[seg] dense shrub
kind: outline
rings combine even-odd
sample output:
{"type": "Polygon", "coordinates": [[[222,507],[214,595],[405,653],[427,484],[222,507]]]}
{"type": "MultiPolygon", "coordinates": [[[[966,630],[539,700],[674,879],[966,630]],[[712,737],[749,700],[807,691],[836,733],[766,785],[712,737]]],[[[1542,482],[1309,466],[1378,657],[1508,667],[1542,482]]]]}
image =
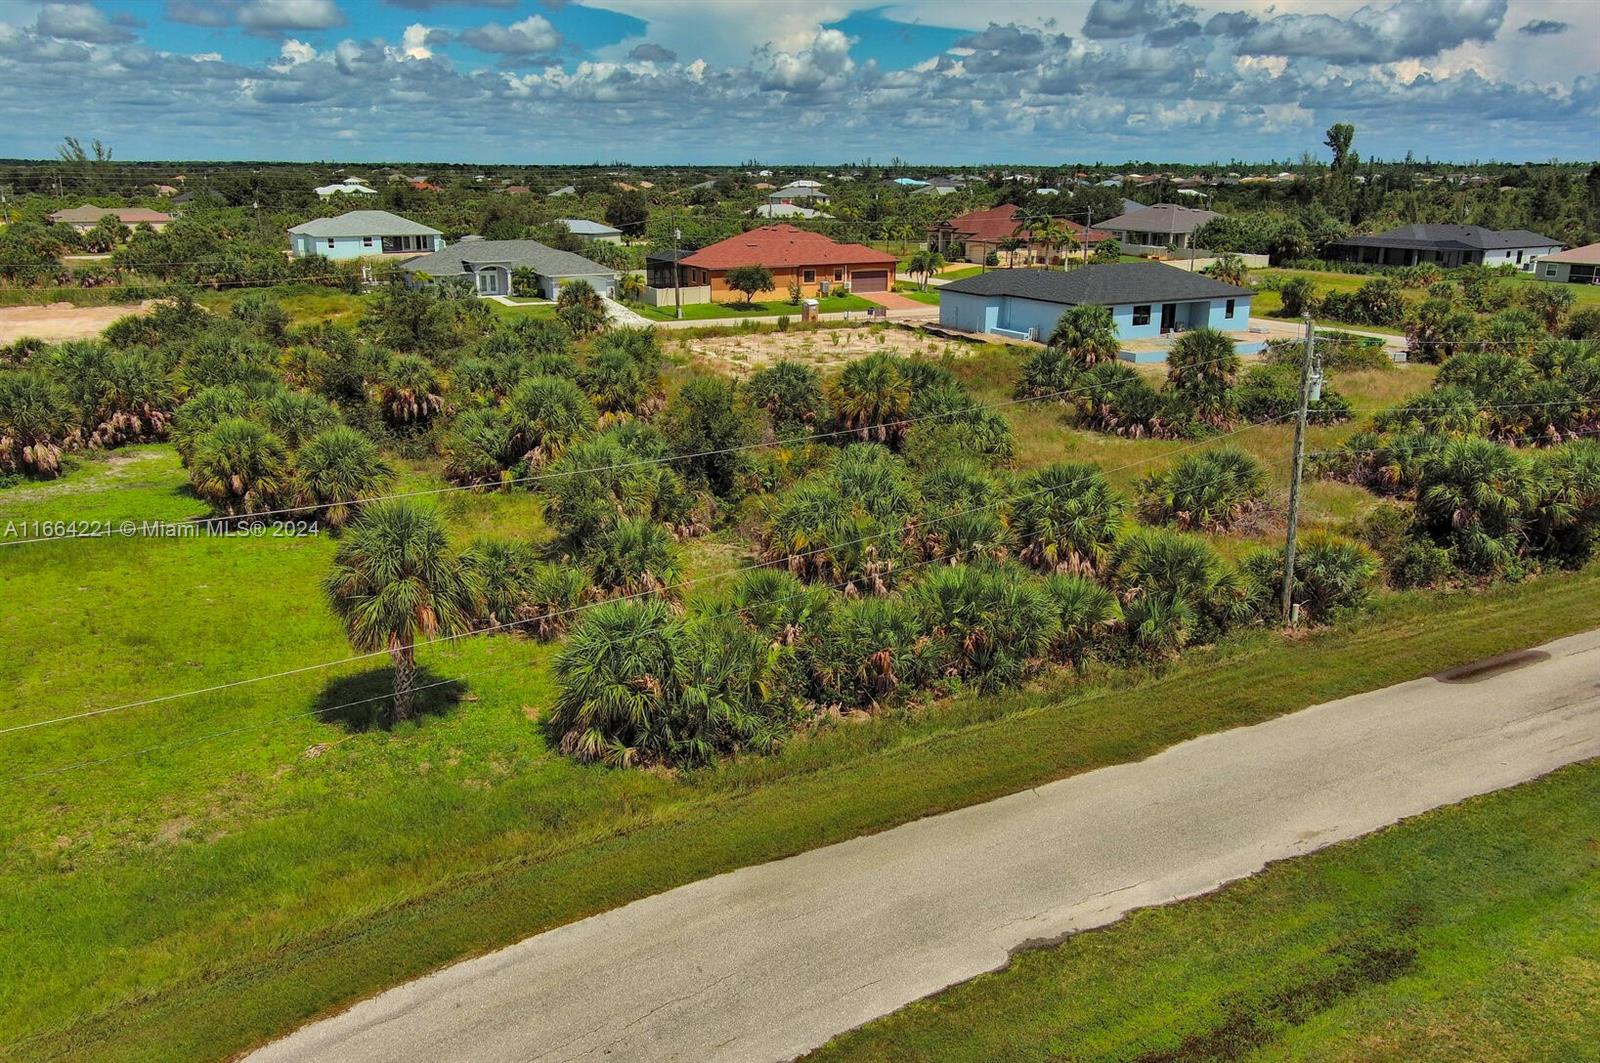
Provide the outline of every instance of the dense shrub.
{"type": "Polygon", "coordinates": [[[1111,578],[1122,599],[1125,629],[1130,645],[1137,651],[1155,657],[1169,656],[1191,642],[1203,642],[1256,615],[1259,607],[1253,586],[1227,565],[1202,538],[1155,529],[1138,529],[1118,543],[1110,568],[1111,578]]]}
{"type": "Polygon", "coordinates": [[[63,447],[68,441],[71,412],[65,398],[46,374],[31,369],[0,373],[0,472],[13,473],[20,472],[43,477],[54,477],[60,474],[63,447]]]}
{"type": "Polygon", "coordinates": [[[676,466],[688,480],[723,498],[733,496],[740,473],[749,465],[745,449],[758,440],[761,431],[757,416],[739,395],[733,383],[716,377],[702,376],[688,381],[668,403],[659,421],[662,434],[673,453],[682,457],[676,466]]]}
{"type": "MultiPolygon", "coordinates": [[[[1265,423],[1290,418],[1298,410],[1300,398],[1299,372],[1293,368],[1277,365],[1258,365],[1250,368],[1234,392],[1233,398],[1237,413],[1243,420],[1254,423],[1265,423]]],[[[1352,404],[1332,387],[1325,385],[1319,398],[1308,404],[1308,417],[1313,424],[1331,424],[1349,420],[1354,412],[1352,404]]]]}
{"type": "Polygon", "coordinates": [[[783,437],[813,433],[817,431],[828,416],[828,407],[820,376],[809,366],[792,361],[780,360],[755,372],[743,386],[750,405],[766,412],[774,432],[783,437]]]}
{"type": "Polygon", "coordinates": [[[515,479],[521,472],[520,458],[514,451],[511,431],[500,411],[490,408],[468,410],[454,418],[440,445],[444,476],[451,483],[466,486],[493,486],[515,479]]]}
{"type": "Polygon", "coordinates": [[[675,597],[679,592],[680,565],[677,546],[670,532],[661,525],[649,519],[623,518],[603,528],[583,544],[582,553],[596,587],[629,595],[664,594],[675,597]]]}
{"type": "MultiPolygon", "coordinates": [[[[1366,548],[1352,541],[1312,531],[1297,543],[1294,570],[1293,601],[1300,604],[1302,621],[1318,624],[1329,622],[1337,611],[1362,607],[1369,601],[1379,569],[1377,558],[1366,548]]],[[[1277,619],[1284,576],[1284,549],[1256,551],[1242,565],[1246,576],[1256,584],[1256,598],[1267,617],[1277,619]]]]}
{"type": "Polygon", "coordinates": [[[1024,561],[1046,571],[1094,573],[1104,565],[1118,536],[1126,506],[1095,465],[1084,463],[1063,463],[1049,466],[1026,477],[1019,485],[1012,508],[1012,528],[1024,561]]]}
{"type": "Polygon", "coordinates": [[[958,565],[933,569],[909,591],[910,602],[921,611],[923,623],[933,644],[937,668],[943,676],[975,680],[980,690],[991,691],[1019,682],[1057,639],[1060,620],[1054,604],[1040,585],[1016,568],[1001,566],[958,565]]]}
{"type": "Polygon", "coordinates": [[[834,416],[839,425],[860,440],[897,445],[907,426],[904,421],[911,416],[912,382],[903,370],[905,360],[886,353],[879,353],[848,363],[830,389],[830,399],[834,416]]]}
{"type": "Polygon", "coordinates": [[[259,424],[240,418],[229,418],[219,422],[198,439],[190,466],[190,481],[198,495],[229,516],[272,509],[286,497],[292,487],[292,476],[287,449],[280,439],[259,424]]]}
{"type": "Polygon", "coordinates": [[[1057,620],[1056,634],[1051,649],[1052,654],[1081,670],[1086,660],[1099,644],[1107,639],[1121,619],[1121,610],[1117,598],[1111,591],[1087,577],[1079,574],[1057,572],[1045,577],[1043,588],[1050,601],[1057,620]]]}
{"type": "Polygon", "coordinates": [[[597,417],[595,409],[576,384],[562,377],[540,376],[523,380],[514,390],[505,405],[502,416],[509,433],[512,452],[518,454],[524,469],[535,470],[557,459],[575,442],[588,436],[594,429],[597,417]]]}
{"type": "Polygon", "coordinates": [[[854,707],[871,707],[892,698],[898,693],[925,685],[937,672],[939,650],[928,634],[921,610],[897,597],[875,597],[844,601],[835,609],[815,655],[814,675],[820,701],[854,707]]]}
{"type": "Polygon", "coordinates": [[[682,535],[706,530],[696,500],[681,477],[670,465],[655,462],[662,454],[661,440],[649,431],[629,433],[625,424],[573,445],[543,476],[540,486],[546,497],[545,519],[571,549],[577,549],[615,521],[626,518],[648,519],[666,524],[682,535]]]}
{"type": "Polygon", "coordinates": [[[1174,524],[1183,529],[1219,531],[1227,529],[1266,504],[1266,475],[1259,462],[1247,453],[1232,447],[1222,447],[1181,456],[1171,467],[1145,477],[1140,488],[1139,514],[1146,522],[1174,524]]]}
{"type": "Polygon", "coordinates": [[[800,577],[839,585],[849,593],[883,594],[889,590],[909,552],[909,543],[922,501],[906,464],[880,446],[856,444],[841,451],[826,469],[810,476],[778,498],[764,536],[766,557],[785,562],[792,573],[800,577]]]}
{"type": "Polygon", "coordinates": [[[392,467],[381,458],[375,445],[363,435],[347,427],[335,425],[307,440],[296,457],[295,491],[296,505],[310,511],[315,518],[337,528],[342,527],[358,512],[361,502],[378,493],[395,476],[392,467]]]}

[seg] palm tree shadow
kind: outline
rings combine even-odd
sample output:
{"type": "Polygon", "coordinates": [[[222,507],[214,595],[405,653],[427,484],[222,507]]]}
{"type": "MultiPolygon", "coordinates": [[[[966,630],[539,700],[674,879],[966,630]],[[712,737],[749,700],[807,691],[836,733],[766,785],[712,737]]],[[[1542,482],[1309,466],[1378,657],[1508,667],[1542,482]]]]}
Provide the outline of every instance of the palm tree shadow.
{"type": "MultiPolygon", "coordinates": [[[[340,724],[353,734],[378,729],[388,730],[392,727],[393,671],[388,667],[382,667],[331,681],[318,695],[313,710],[319,719],[340,724]]],[[[418,668],[415,680],[412,711],[414,719],[448,714],[460,703],[467,688],[457,680],[443,679],[427,668],[418,668]]]]}

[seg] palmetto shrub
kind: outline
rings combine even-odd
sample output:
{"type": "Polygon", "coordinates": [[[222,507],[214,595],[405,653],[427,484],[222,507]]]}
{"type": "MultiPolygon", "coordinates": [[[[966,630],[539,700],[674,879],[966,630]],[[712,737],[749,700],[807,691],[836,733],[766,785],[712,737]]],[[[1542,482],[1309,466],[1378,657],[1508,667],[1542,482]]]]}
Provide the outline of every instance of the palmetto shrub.
{"type": "Polygon", "coordinates": [[[1393,495],[1409,495],[1415,491],[1424,472],[1444,448],[1447,439],[1442,435],[1407,432],[1392,435],[1365,432],[1352,435],[1339,450],[1315,460],[1314,466],[1325,475],[1364,486],[1377,493],[1393,495]]]}
{"type": "Polygon", "coordinates": [[[1374,416],[1374,427],[1381,432],[1422,432],[1436,435],[1457,436],[1482,435],[1487,428],[1487,422],[1483,416],[1478,398],[1468,388],[1458,385],[1446,385],[1417,395],[1397,406],[1380,412],[1374,416]]]}
{"type": "Polygon", "coordinates": [[[1059,617],[1052,601],[1040,584],[1013,567],[960,565],[933,569],[908,592],[911,603],[921,611],[924,625],[934,644],[938,670],[947,677],[975,680],[981,690],[991,691],[1020,682],[1034,662],[1045,654],[1059,633],[1059,617]]]}
{"type": "Polygon", "coordinates": [[[1044,579],[1043,590],[1050,602],[1057,621],[1056,633],[1050,648],[1053,655],[1080,669],[1097,644],[1104,641],[1121,619],[1121,610],[1117,598],[1111,591],[1088,577],[1073,573],[1052,573],[1044,579]]]}
{"type": "Polygon", "coordinates": [[[520,364],[511,358],[493,358],[480,355],[463,359],[455,365],[451,375],[451,392],[459,398],[468,397],[480,403],[492,403],[505,398],[521,379],[520,364]]]}
{"type": "Polygon", "coordinates": [[[597,587],[628,595],[657,594],[677,595],[680,575],[678,548],[670,532],[661,525],[648,519],[623,518],[601,530],[583,545],[583,555],[597,587]]]}
{"type": "Polygon", "coordinates": [[[1541,559],[1568,566],[1582,565],[1593,556],[1600,533],[1600,442],[1584,440],[1565,445],[1550,452],[1538,462],[1541,497],[1533,515],[1529,535],[1533,551],[1541,559]]]}
{"type": "Polygon", "coordinates": [[[589,359],[582,371],[580,381],[597,408],[603,413],[640,415],[652,412],[659,399],[661,353],[652,329],[612,329],[596,340],[589,359]]]}
{"type": "Polygon", "coordinates": [[[659,454],[648,429],[635,433],[625,424],[570,446],[560,460],[550,467],[540,485],[546,497],[546,519],[570,549],[577,549],[617,520],[631,517],[646,518],[670,525],[682,535],[702,531],[705,524],[697,509],[698,503],[675,470],[668,465],[651,463],[659,454]]]}
{"type": "Polygon", "coordinates": [[[336,528],[343,527],[358,510],[363,500],[376,494],[395,476],[392,467],[382,459],[376,446],[364,436],[349,427],[336,426],[313,436],[301,449],[296,458],[296,504],[310,510],[316,518],[336,528]]]}
{"type": "Polygon", "coordinates": [[[1204,641],[1255,615],[1258,609],[1254,585],[1241,578],[1202,538],[1147,527],[1133,532],[1119,543],[1111,563],[1111,577],[1122,602],[1125,632],[1134,649],[1156,656],[1167,656],[1193,641],[1204,641]]]}
{"type": "MultiPolygon", "coordinates": [[[[1363,607],[1369,600],[1380,568],[1378,560],[1366,547],[1347,539],[1312,531],[1297,543],[1293,598],[1300,606],[1302,619],[1315,624],[1327,623],[1338,611],[1363,607]]],[[[1257,585],[1256,597],[1266,617],[1277,618],[1284,575],[1284,549],[1256,551],[1243,562],[1244,574],[1257,585]]]]}
{"type": "Polygon", "coordinates": [[[1023,561],[1047,571],[1095,572],[1103,565],[1120,530],[1126,506],[1096,466],[1088,463],[1060,463],[1040,470],[1025,478],[1019,485],[1012,507],[1011,527],[1023,561]]]}
{"type": "Polygon", "coordinates": [[[952,562],[976,562],[987,558],[996,559],[1005,557],[1013,547],[1013,535],[997,508],[963,510],[929,517],[924,524],[924,554],[929,560],[946,559],[952,562]]]}
{"type": "Polygon", "coordinates": [[[1155,390],[1137,370],[1119,361],[1098,362],[1079,378],[1071,398],[1083,427],[1133,438],[1153,437],[1160,438],[1173,436],[1177,419],[1173,416],[1166,398],[1155,390]]]}
{"type": "Polygon", "coordinates": [[[730,612],[752,628],[780,645],[795,645],[820,635],[829,622],[835,597],[827,589],[804,583],[781,568],[763,567],[748,571],[737,578],[730,588],[728,602],[730,612]]]}
{"type": "Polygon", "coordinates": [[[218,423],[197,441],[190,467],[190,480],[197,494],[225,514],[235,515],[275,508],[288,493],[293,483],[287,448],[277,437],[261,425],[241,418],[231,418],[218,423]]]}
{"type": "Polygon", "coordinates": [[[800,577],[844,586],[845,593],[886,593],[894,583],[895,573],[908,552],[920,504],[917,489],[903,461],[879,446],[851,446],[838,453],[828,468],[807,478],[777,498],[764,538],[767,559],[785,561],[790,571],[800,577]]]}
{"type": "Polygon", "coordinates": [[[526,589],[525,598],[517,613],[518,628],[541,640],[550,640],[560,636],[577,617],[578,610],[591,593],[591,585],[586,573],[575,565],[544,563],[534,567],[526,589]]]}
{"type": "Polygon", "coordinates": [[[731,382],[713,376],[698,376],[686,382],[666,406],[657,422],[672,452],[681,458],[675,465],[689,481],[705,488],[722,499],[732,495],[741,472],[749,466],[749,460],[743,449],[757,440],[762,434],[759,415],[748,405],[731,382]]]}
{"type": "Polygon", "coordinates": [[[171,437],[184,462],[188,463],[200,438],[223,420],[244,417],[250,412],[251,402],[247,393],[240,387],[211,387],[198,390],[175,412],[172,422],[171,437]]]}
{"type": "Polygon", "coordinates": [[[283,390],[272,395],[261,404],[259,414],[261,421],[292,450],[297,450],[312,437],[338,424],[339,420],[338,410],[324,398],[308,393],[283,390]]]}
{"type": "Polygon", "coordinates": [[[481,587],[481,617],[493,628],[517,622],[531,597],[535,570],[538,564],[537,556],[531,544],[518,540],[496,539],[481,539],[473,541],[462,554],[462,562],[476,574],[481,587]]]}
{"type": "MultiPolygon", "coordinates": [[[[908,461],[918,464],[939,460],[951,454],[983,458],[992,461],[1008,461],[1015,453],[1015,442],[1009,422],[995,410],[978,404],[958,382],[948,380],[915,389],[910,415],[918,420],[902,434],[904,452],[908,461]]],[[[928,364],[912,362],[913,367],[928,364]]]]}
{"type": "Polygon", "coordinates": [[[796,362],[780,360],[755,372],[744,385],[746,397],[753,407],[766,411],[774,432],[783,437],[816,432],[829,413],[820,375],[812,367],[796,362]]]}
{"type": "Polygon", "coordinates": [[[516,478],[521,469],[519,457],[515,454],[510,429],[501,413],[492,407],[465,411],[453,420],[440,445],[445,479],[452,483],[467,486],[493,486],[516,478]]]}
{"type": "Polygon", "coordinates": [[[166,355],[140,347],[117,353],[99,341],[70,341],[54,347],[43,361],[65,398],[77,409],[73,420],[87,436],[86,444],[94,448],[164,438],[177,400],[166,355]]]}
{"type": "Polygon", "coordinates": [[[46,374],[35,369],[0,373],[0,472],[23,472],[40,477],[55,477],[61,473],[61,454],[70,432],[71,411],[64,397],[46,374]]]}
{"type": "Polygon", "coordinates": [[[425,423],[444,408],[443,386],[433,365],[418,354],[397,354],[392,357],[384,368],[377,381],[378,400],[384,415],[392,425],[401,426],[425,423]]]}
{"type": "Polygon", "coordinates": [[[1031,350],[1024,359],[1014,393],[1016,398],[1067,402],[1071,399],[1063,393],[1069,391],[1077,385],[1083,373],[1084,365],[1062,348],[1051,346],[1031,350]]]}
{"type": "Polygon", "coordinates": [[[1049,347],[1058,350],[1071,362],[1082,368],[1090,368],[1099,363],[1116,361],[1121,349],[1111,308],[1105,306],[1085,304],[1071,307],[1061,315],[1048,340],[1049,347]]]}
{"type": "Polygon", "coordinates": [[[1522,552],[1527,522],[1541,499],[1541,482],[1531,461],[1503,446],[1484,439],[1450,440],[1423,472],[1418,485],[1418,514],[1425,529],[1442,546],[1448,547],[1457,566],[1476,573],[1515,572],[1522,552]]]}
{"type": "Polygon", "coordinates": [[[1174,524],[1184,529],[1224,530],[1265,505],[1266,477],[1261,465],[1246,453],[1230,446],[1182,456],[1172,467],[1146,477],[1141,486],[1140,517],[1148,522],[1174,524]]]}
{"type": "Polygon", "coordinates": [[[747,749],[766,750],[776,746],[793,710],[787,698],[766,696],[782,690],[781,663],[761,635],[730,621],[681,622],[662,601],[653,600],[608,602],[586,612],[556,660],[557,700],[542,724],[553,745],[578,759],[620,767],[644,763],[701,765],[717,754],[747,749]]]}
{"type": "Polygon", "coordinates": [[[925,504],[934,516],[985,506],[997,499],[999,487],[994,477],[981,464],[963,457],[947,456],[941,461],[919,469],[918,485],[925,504]]]}
{"type": "Polygon", "coordinates": [[[928,634],[920,608],[896,596],[843,601],[834,611],[832,620],[815,655],[814,674],[820,701],[852,707],[870,707],[928,683],[937,673],[938,649],[928,634]]]}
{"type": "Polygon", "coordinates": [[[547,376],[527,379],[517,386],[506,403],[502,416],[510,434],[512,448],[527,469],[536,469],[560,457],[572,443],[587,437],[594,429],[597,414],[593,406],[576,384],[564,378],[547,376]]]}
{"type": "Polygon", "coordinates": [[[910,416],[913,396],[911,381],[903,370],[904,359],[885,353],[879,353],[848,363],[830,389],[830,398],[834,416],[841,428],[849,431],[859,440],[897,445],[907,426],[903,422],[910,416]]]}
{"type": "MultiPolygon", "coordinates": [[[[1287,366],[1259,365],[1249,369],[1233,393],[1237,413],[1243,420],[1255,423],[1265,423],[1286,419],[1297,411],[1300,398],[1299,371],[1287,366]]],[[[1331,387],[1324,386],[1320,398],[1308,404],[1308,416],[1314,424],[1332,424],[1350,420],[1354,413],[1353,406],[1346,398],[1331,387]]]]}
{"type": "Polygon", "coordinates": [[[1179,406],[1189,419],[1213,427],[1226,427],[1235,412],[1232,391],[1241,364],[1233,337],[1208,327],[1183,332],[1167,352],[1167,388],[1176,396],[1179,406]]]}

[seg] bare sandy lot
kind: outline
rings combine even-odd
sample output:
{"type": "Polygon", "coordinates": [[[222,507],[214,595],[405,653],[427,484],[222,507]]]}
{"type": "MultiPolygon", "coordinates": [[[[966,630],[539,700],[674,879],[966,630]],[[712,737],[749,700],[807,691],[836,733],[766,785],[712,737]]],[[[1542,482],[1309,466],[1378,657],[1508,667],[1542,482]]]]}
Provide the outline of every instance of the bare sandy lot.
{"type": "Polygon", "coordinates": [[[43,305],[0,307],[0,344],[10,344],[23,337],[33,337],[53,342],[94,337],[115,320],[130,314],[145,312],[154,302],[147,300],[136,305],[130,304],[95,307],[80,307],[64,302],[43,305]]]}
{"type": "Polygon", "coordinates": [[[800,362],[825,371],[866,355],[882,351],[904,355],[919,354],[927,358],[962,357],[975,349],[971,344],[928,336],[907,329],[881,328],[839,328],[814,331],[732,335],[692,339],[667,336],[664,341],[668,352],[682,352],[695,362],[737,376],[745,376],[779,359],[800,362]]]}

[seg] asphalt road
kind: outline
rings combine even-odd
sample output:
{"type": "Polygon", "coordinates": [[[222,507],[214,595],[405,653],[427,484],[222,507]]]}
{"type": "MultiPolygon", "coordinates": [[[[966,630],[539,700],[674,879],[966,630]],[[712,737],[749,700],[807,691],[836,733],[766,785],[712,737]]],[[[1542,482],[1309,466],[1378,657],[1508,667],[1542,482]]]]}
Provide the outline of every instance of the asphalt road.
{"type": "Polygon", "coordinates": [[[1600,632],[1589,632],[1486,667],[1465,669],[1314,707],[1261,724],[1195,739],[1140,762],[1097,770],[999,800],[682,887],[549,932],[383,993],[255,1053],[255,1063],[290,1061],[782,1060],[934,991],[1004,965],[1015,948],[1109,923],[1131,909],[1200,894],[1264,866],[1468,797],[1522,782],[1574,761],[1600,756],[1600,632]]]}

